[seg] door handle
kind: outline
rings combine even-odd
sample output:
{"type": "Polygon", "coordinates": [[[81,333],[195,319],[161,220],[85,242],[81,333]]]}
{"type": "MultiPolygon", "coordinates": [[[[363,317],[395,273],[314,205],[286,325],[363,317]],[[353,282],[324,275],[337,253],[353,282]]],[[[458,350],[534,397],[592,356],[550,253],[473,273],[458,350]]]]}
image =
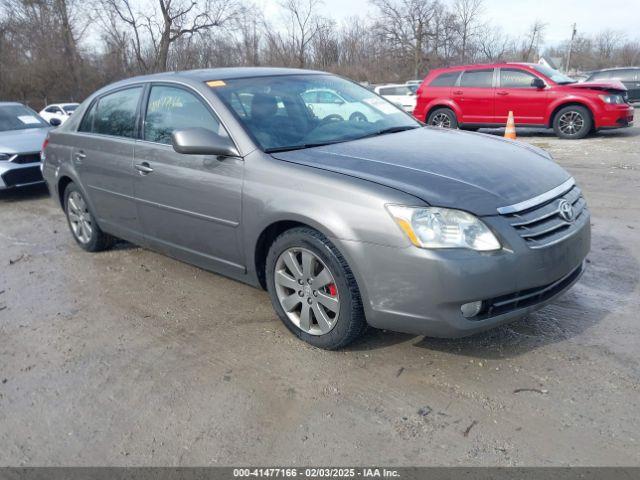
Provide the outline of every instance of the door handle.
{"type": "Polygon", "coordinates": [[[150,167],[150,166],[148,162],[143,162],[135,165],[135,168],[139,171],[141,175],[145,175],[154,171],[154,169],[150,167]]]}
{"type": "Polygon", "coordinates": [[[453,91],[453,94],[456,95],[462,95],[463,93],[463,91],[457,90],[458,91],[453,91]]]}
{"type": "Polygon", "coordinates": [[[80,163],[86,158],[86,154],[84,152],[80,151],[81,152],[76,152],[74,157],[75,159],[75,163],[80,163]]]}
{"type": "Polygon", "coordinates": [[[500,91],[496,92],[497,94],[498,95],[505,96],[509,94],[508,92],[504,91],[500,91]]]}

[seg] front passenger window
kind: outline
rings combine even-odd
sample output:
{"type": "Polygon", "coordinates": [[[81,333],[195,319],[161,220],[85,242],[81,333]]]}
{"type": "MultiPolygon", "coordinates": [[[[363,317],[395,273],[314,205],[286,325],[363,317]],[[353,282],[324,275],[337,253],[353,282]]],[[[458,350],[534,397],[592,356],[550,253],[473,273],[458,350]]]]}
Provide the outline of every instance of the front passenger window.
{"type": "Polygon", "coordinates": [[[500,86],[503,88],[532,88],[532,83],[535,78],[539,78],[532,74],[518,69],[506,69],[502,68],[500,72],[500,86]]]}
{"type": "Polygon", "coordinates": [[[170,145],[172,131],[177,130],[199,127],[214,131],[220,135],[227,135],[220,123],[198,97],[182,88],[167,86],[152,86],[148,102],[144,128],[144,139],[148,141],[170,145]]]}

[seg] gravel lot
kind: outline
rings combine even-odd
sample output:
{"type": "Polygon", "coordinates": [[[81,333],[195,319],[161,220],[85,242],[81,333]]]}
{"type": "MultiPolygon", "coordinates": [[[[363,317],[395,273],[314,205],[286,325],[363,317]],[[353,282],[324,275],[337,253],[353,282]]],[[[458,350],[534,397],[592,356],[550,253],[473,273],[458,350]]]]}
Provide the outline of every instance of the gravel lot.
{"type": "Polygon", "coordinates": [[[41,188],[0,194],[0,465],[328,465],[638,465],[640,461],[640,128],[605,132],[581,141],[560,141],[548,132],[519,133],[519,139],[546,148],[573,174],[585,192],[593,217],[593,244],[586,275],[565,297],[530,317],[482,335],[460,340],[440,340],[371,330],[364,339],[343,352],[318,351],[293,338],[275,316],[266,293],[128,244],[100,254],[85,254],[73,243],[61,211],[41,188]]]}

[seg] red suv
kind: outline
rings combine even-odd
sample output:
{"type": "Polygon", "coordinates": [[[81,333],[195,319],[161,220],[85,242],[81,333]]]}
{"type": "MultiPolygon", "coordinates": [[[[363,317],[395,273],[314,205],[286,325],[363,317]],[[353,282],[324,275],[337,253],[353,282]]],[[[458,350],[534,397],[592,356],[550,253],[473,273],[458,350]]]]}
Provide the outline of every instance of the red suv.
{"type": "Polygon", "coordinates": [[[482,127],[498,127],[506,124],[509,111],[513,111],[516,125],[535,127],[553,128],[559,138],[581,139],[593,130],[632,126],[634,112],[627,100],[626,87],[619,81],[604,81],[579,83],[555,70],[539,64],[517,63],[502,63],[500,64],[463,66],[432,70],[422,83],[417,92],[418,98],[414,116],[429,125],[452,128],[476,129],[482,127]]]}

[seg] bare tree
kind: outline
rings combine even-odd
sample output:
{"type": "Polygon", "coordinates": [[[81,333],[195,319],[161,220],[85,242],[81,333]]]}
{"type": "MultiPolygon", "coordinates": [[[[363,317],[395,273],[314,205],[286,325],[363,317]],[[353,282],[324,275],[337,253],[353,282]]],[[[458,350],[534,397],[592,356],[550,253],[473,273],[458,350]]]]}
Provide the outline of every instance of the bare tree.
{"type": "Polygon", "coordinates": [[[131,33],[132,48],[141,71],[164,71],[168,69],[169,52],[172,45],[181,38],[195,35],[215,27],[222,27],[235,18],[240,9],[235,0],[207,0],[199,3],[191,0],[157,0],[157,3],[138,4],[135,9],[132,0],[102,0],[103,9],[107,15],[114,11],[120,20],[127,26],[131,33]],[[151,50],[149,55],[146,50],[151,50]]]}
{"type": "Polygon", "coordinates": [[[531,55],[539,50],[539,45],[542,44],[544,31],[546,24],[539,20],[535,20],[533,24],[530,27],[528,32],[524,38],[521,51],[522,53],[521,57],[522,61],[528,62],[534,60],[531,55]]]}
{"type": "Polygon", "coordinates": [[[410,58],[413,66],[413,72],[414,78],[419,78],[423,68],[426,48],[430,37],[434,36],[431,25],[436,12],[436,2],[427,0],[370,0],[379,9],[379,17],[374,27],[382,39],[399,52],[410,58]]]}
{"type": "Polygon", "coordinates": [[[456,0],[453,7],[454,18],[455,18],[460,40],[460,61],[463,63],[468,60],[468,52],[470,43],[475,39],[481,27],[479,20],[483,6],[482,0],[456,0]]]}

